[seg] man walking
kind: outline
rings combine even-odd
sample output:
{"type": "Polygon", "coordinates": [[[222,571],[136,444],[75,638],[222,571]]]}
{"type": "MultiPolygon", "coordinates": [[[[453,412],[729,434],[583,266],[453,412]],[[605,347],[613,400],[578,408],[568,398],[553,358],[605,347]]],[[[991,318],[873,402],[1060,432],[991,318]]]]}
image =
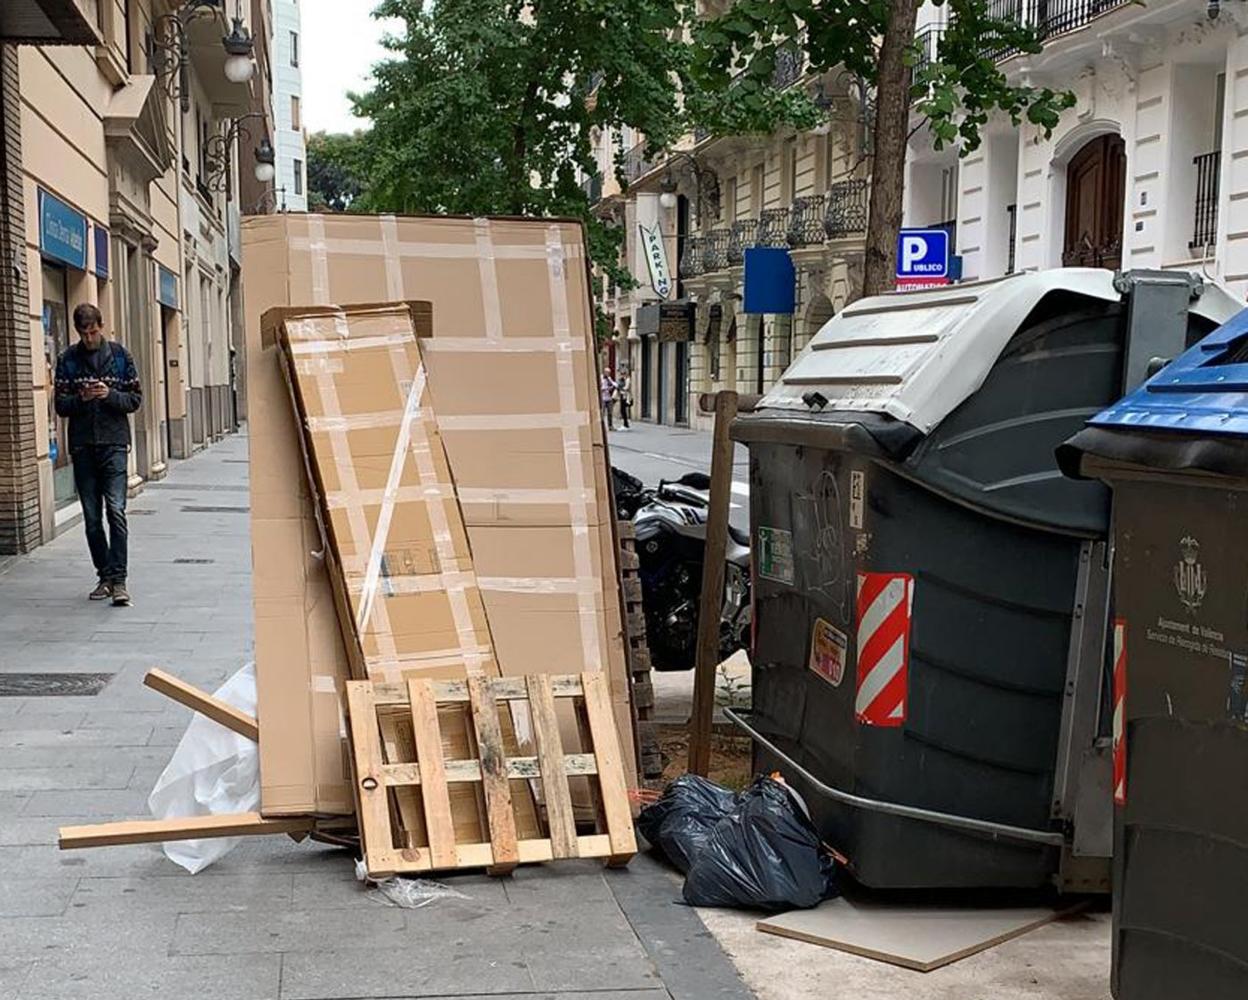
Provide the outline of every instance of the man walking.
{"type": "Polygon", "coordinates": [[[134,360],[124,347],[105,338],[100,310],[94,305],[81,304],[73,311],[73,322],[80,339],[57,359],[55,379],[55,408],[58,415],[69,419],[68,438],[76,489],[81,503],[88,545],[99,583],[89,595],[90,600],[111,599],[114,606],[129,606],[130,598],[127,589],[128,531],[126,518],[127,460],[131,442],[129,414],[138,410],[143,399],[134,360]],[[107,537],[104,525],[104,511],[108,522],[107,537]]]}

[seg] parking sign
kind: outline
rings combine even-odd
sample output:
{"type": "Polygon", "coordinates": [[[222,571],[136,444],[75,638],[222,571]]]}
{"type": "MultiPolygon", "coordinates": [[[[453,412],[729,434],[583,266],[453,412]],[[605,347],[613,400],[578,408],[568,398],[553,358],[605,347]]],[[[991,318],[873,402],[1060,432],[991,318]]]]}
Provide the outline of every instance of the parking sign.
{"type": "Polygon", "coordinates": [[[947,284],[949,280],[949,233],[943,229],[901,229],[898,238],[896,272],[897,289],[913,288],[947,284]]]}

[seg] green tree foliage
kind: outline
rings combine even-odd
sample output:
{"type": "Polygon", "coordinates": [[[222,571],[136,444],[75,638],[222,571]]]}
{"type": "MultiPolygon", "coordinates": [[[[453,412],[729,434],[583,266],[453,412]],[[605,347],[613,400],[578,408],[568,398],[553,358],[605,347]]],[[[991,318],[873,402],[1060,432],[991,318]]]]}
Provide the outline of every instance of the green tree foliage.
{"type": "Polygon", "coordinates": [[[353,208],[374,211],[571,216],[586,219],[592,259],[621,287],[631,287],[631,278],[617,263],[623,232],[590,215],[588,197],[577,182],[578,172],[593,174],[592,131],[629,125],[642,131],[658,146],[679,135],[677,94],[688,48],[680,42],[681,6],[674,0],[382,0],[375,14],[401,20],[404,30],[385,42],[393,57],[374,67],[372,89],[354,97],[356,114],[373,122],[361,139],[364,192],[353,208]]]}
{"type": "Polygon", "coordinates": [[[350,212],[362,193],[360,158],[361,139],[359,133],[352,134],[317,132],[307,138],[307,178],[309,207],[313,212],[350,212]]]}
{"type": "Polygon", "coordinates": [[[862,80],[874,93],[872,188],[863,294],[875,294],[892,286],[902,202],[905,148],[914,114],[926,126],[936,149],[955,142],[962,156],[979,146],[981,129],[993,114],[1003,114],[1017,126],[1027,121],[1047,137],[1074,99],[1071,93],[1011,84],[994,58],[995,52],[1040,52],[1039,40],[1031,28],[992,16],[987,0],[932,0],[949,8],[949,24],[934,55],[920,52],[914,41],[918,0],[737,0],[721,15],[701,21],[694,32],[689,110],[705,126],[722,133],[769,132],[785,124],[803,130],[818,121],[822,113],[800,88],[777,90],[772,84],[779,51],[787,45],[803,49],[811,72],[847,71],[862,80]]]}

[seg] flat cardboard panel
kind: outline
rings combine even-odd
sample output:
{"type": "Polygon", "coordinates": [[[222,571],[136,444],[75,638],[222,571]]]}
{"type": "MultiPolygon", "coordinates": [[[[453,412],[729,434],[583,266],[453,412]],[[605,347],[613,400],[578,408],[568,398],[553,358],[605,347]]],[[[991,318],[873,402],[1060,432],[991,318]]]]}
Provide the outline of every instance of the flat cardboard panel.
{"type": "Polygon", "coordinates": [[[842,897],[824,902],[814,909],[793,911],[758,922],[758,930],[813,943],[923,972],[932,971],[1031,931],[1069,912],[1042,907],[985,908],[879,902],[842,897]]]}
{"type": "MultiPolygon", "coordinates": [[[[281,245],[286,255],[265,274],[248,259],[249,325],[256,319],[252,303],[295,305],[426,300],[431,304],[434,332],[425,354],[436,409],[448,419],[444,441],[456,477],[495,494],[532,488],[539,477],[556,496],[511,497],[474,494],[463,505],[474,558],[490,547],[482,532],[503,525],[520,532],[564,527],[567,561],[572,561],[574,520],[589,533],[580,551],[602,583],[600,635],[629,778],[635,780],[614,532],[598,411],[595,342],[582,230],[578,223],[533,220],[279,215],[246,220],[246,247],[281,245]],[[545,415],[574,423],[575,454],[568,461],[562,430],[510,431],[521,415],[531,423],[545,415]],[[565,316],[568,350],[555,351],[556,314],[565,316]],[[568,493],[570,475],[577,467],[585,492],[568,493]],[[555,369],[560,356],[571,359],[562,384],[555,369]],[[568,495],[585,501],[575,519],[568,495]],[[499,447],[500,434],[522,449],[499,447]],[[468,430],[454,419],[478,422],[468,430]]],[[[533,639],[534,618],[509,601],[497,601],[499,621],[494,621],[493,595],[484,598],[504,674],[582,670],[579,609],[565,603],[541,615],[542,629],[552,629],[545,643],[533,639]]],[[[261,410],[272,398],[252,402],[261,410]]],[[[285,433],[286,447],[297,438],[285,433]]]]}

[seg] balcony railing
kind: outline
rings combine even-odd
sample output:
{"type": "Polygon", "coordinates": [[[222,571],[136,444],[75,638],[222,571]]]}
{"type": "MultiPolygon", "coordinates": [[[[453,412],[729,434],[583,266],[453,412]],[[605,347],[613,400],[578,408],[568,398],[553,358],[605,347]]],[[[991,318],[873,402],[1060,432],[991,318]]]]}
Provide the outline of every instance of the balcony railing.
{"type": "Polygon", "coordinates": [[[778,48],[775,55],[775,66],[772,77],[772,86],[777,89],[783,89],[797,82],[801,77],[805,68],[805,55],[804,48],[800,42],[790,42],[778,48]]]}
{"type": "Polygon", "coordinates": [[[700,275],[703,271],[703,250],[704,238],[699,236],[690,236],[685,240],[683,252],[679,262],[679,271],[680,277],[686,279],[700,275]]]}
{"type": "Polygon", "coordinates": [[[762,246],[777,247],[783,247],[787,245],[788,222],[790,211],[789,207],[781,207],[762,210],[759,215],[757,237],[757,244],[762,246]]]}
{"type": "Polygon", "coordinates": [[[802,247],[822,243],[824,238],[825,195],[814,195],[795,198],[791,208],[786,236],[787,242],[791,247],[802,247]]]}
{"type": "Polygon", "coordinates": [[[728,265],[741,265],[744,260],[744,250],[757,244],[758,219],[746,219],[734,222],[730,229],[730,236],[727,254],[728,265]]]}
{"type": "Polygon", "coordinates": [[[626,180],[631,183],[654,168],[659,163],[659,155],[647,156],[645,140],[634,145],[625,155],[624,166],[624,175],[626,180]]]}
{"type": "Polygon", "coordinates": [[[925,29],[916,35],[915,42],[918,52],[912,71],[914,78],[918,77],[924,68],[937,61],[940,41],[944,33],[944,28],[935,27],[925,29]]]}
{"type": "Polygon", "coordinates": [[[1192,250],[1204,251],[1216,242],[1218,218],[1219,198],[1220,151],[1215,151],[1194,157],[1197,178],[1194,211],[1194,224],[1193,237],[1189,245],[1192,250]]]}
{"type": "Polygon", "coordinates": [[[825,234],[830,239],[838,239],[865,233],[868,219],[868,189],[866,179],[852,179],[834,183],[828,192],[824,228],[825,234]]]}
{"type": "Polygon", "coordinates": [[[704,272],[720,271],[728,265],[728,250],[731,234],[729,228],[720,228],[711,231],[704,237],[703,256],[703,262],[704,272]]]}
{"type": "MultiPolygon", "coordinates": [[[[1136,2],[1136,0],[987,0],[987,14],[998,21],[1016,22],[1032,27],[1042,43],[1083,27],[1107,11],[1136,2]]],[[[987,40],[983,50],[985,56],[997,61],[1019,54],[1020,49],[987,40]]],[[[925,31],[915,38],[922,50],[925,31]]]]}

